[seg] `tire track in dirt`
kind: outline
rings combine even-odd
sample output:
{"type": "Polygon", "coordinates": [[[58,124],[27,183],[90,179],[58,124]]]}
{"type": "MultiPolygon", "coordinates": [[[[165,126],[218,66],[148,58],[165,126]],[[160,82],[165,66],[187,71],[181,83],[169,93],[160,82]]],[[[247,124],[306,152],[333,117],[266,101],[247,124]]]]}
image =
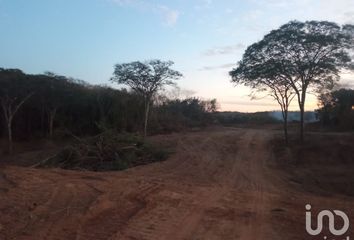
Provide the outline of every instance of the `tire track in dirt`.
{"type": "Polygon", "coordinates": [[[14,184],[6,195],[0,196],[0,212],[4,217],[0,221],[0,225],[17,231],[0,231],[0,239],[47,240],[67,239],[71,240],[115,240],[204,239],[240,239],[244,240],[275,239],[286,239],[285,235],[272,227],[285,221],[285,215],[281,213],[272,214],[272,209],[281,207],[285,208],[291,205],[285,200],[290,193],[294,199],[297,191],[290,189],[281,174],[267,165],[273,159],[269,142],[273,135],[270,130],[240,129],[225,128],[209,132],[202,132],[174,135],[178,143],[176,153],[164,162],[138,167],[121,172],[94,173],[57,170],[31,169],[10,167],[3,172],[14,184]],[[39,205],[29,211],[25,208],[35,202],[39,205]],[[16,219],[29,219],[24,228],[23,220],[20,225],[16,219]],[[13,203],[15,210],[11,212],[8,207],[13,203]]]}

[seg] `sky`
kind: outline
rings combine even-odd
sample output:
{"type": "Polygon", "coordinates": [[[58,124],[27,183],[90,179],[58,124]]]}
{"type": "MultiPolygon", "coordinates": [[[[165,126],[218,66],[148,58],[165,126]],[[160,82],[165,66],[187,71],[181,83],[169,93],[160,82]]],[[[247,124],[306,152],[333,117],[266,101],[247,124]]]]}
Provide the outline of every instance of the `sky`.
{"type": "MultiPolygon", "coordinates": [[[[275,29],[291,20],[325,20],[334,21],[340,24],[354,23],[354,0],[201,0],[71,0],[0,0],[0,67],[9,68],[18,68],[27,73],[42,73],[47,71],[84,80],[93,84],[105,84],[120,87],[109,82],[115,64],[138,60],[142,61],[152,59],[171,60],[175,62],[174,68],[185,76],[177,82],[183,96],[197,96],[206,99],[217,98],[221,110],[251,112],[257,111],[278,110],[278,106],[272,99],[262,96],[255,100],[249,99],[250,89],[232,84],[228,73],[242,57],[244,50],[253,43],[262,39],[270,30],[275,29]]],[[[347,86],[354,86],[354,76],[343,73],[341,82],[347,86]]],[[[309,94],[306,109],[311,110],[317,108],[316,97],[309,94]]],[[[295,101],[290,110],[298,110],[295,101]]]]}

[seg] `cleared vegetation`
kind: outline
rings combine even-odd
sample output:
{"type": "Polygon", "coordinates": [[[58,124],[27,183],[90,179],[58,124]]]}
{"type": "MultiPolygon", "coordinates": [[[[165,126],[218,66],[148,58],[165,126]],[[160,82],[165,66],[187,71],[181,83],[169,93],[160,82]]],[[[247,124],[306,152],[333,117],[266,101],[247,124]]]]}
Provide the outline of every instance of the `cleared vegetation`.
{"type": "MultiPolygon", "coordinates": [[[[314,138],[316,142],[307,142],[306,146],[297,145],[290,149],[289,153],[283,152],[283,142],[279,130],[271,130],[263,127],[263,129],[212,128],[204,131],[155,136],[152,141],[162,144],[168,143],[175,146],[175,152],[165,161],[117,172],[66,171],[59,169],[39,169],[8,166],[0,170],[0,239],[46,239],[85,239],[89,240],[124,239],[259,239],[287,239],[302,240],[308,237],[304,229],[304,207],[307,203],[329,209],[334,206],[353,217],[354,211],[352,192],[352,162],[353,136],[344,137],[339,144],[337,137],[318,134],[314,138]],[[326,151],[319,150],[320,146],[326,147],[326,151]]],[[[349,229],[349,234],[354,234],[353,229],[349,229]]],[[[314,136],[308,134],[307,139],[314,136]]]]}
{"type": "MultiPolygon", "coordinates": [[[[219,112],[216,99],[205,100],[197,97],[169,96],[166,86],[172,87],[182,74],[172,68],[174,62],[157,60],[116,63],[111,81],[125,86],[129,89],[92,85],[83,81],[47,72],[43,74],[27,74],[17,69],[0,69],[0,101],[2,112],[0,135],[0,240],[39,240],[100,240],[227,239],[257,240],[262,239],[307,239],[309,235],[305,232],[304,207],[309,202],[318,209],[339,209],[354,217],[354,173],[354,137],[353,133],[354,99],[353,90],[336,87],[340,71],[353,69],[353,62],[349,53],[354,45],[354,25],[340,26],[328,21],[292,21],[269,33],[260,41],[248,47],[242,59],[230,73],[233,83],[246,85],[253,90],[253,96],[264,93],[273,97],[280,107],[282,120],[274,118],[274,112],[243,113],[235,112],[219,112]],[[316,111],[319,122],[306,124],[305,104],[307,94],[315,90],[321,107],[316,111]],[[299,121],[290,118],[289,103],[297,101],[299,108],[299,121]]],[[[354,228],[349,228],[347,235],[353,236],[354,228]]]]}

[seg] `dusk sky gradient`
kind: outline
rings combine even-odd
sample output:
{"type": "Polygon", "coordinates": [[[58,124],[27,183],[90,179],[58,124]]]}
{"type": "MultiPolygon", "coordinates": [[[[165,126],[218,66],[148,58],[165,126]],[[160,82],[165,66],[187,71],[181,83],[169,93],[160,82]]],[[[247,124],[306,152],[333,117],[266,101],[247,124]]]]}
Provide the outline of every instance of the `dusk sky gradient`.
{"type": "MultiPolygon", "coordinates": [[[[175,62],[174,68],[183,73],[184,78],[178,81],[179,88],[194,91],[195,96],[206,98],[217,98],[222,110],[252,111],[277,110],[279,106],[269,98],[251,101],[248,95],[251,91],[244,87],[235,87],[230,82],[229,72],[241,58],[247,46],[259,40],[268,32],[291,20],[325,20],[334,21],[340,24],[354,23],[354,0],[248,0],[242,1],[220,0],[178,0],[164,1],[128,0],[0,0],[0,26],[1,30],[0,45],[0,67],[11,68],[19,68],[28,73],[42,73],[46,71],[81,79],[94,84],[110,84],[109,79],[112,75],[114,64],[140,60],[156,59],[171,60],[175,62]]],[[[308,111],[316,108],[315,96],[310,96],[307,107],[308,111]]],[[[344,73],[342,83],[351,86],[350,80],[354,80],[351,75],[344,73]]],[[[297,109],[295,104],[291,110],[297,109]]]]}

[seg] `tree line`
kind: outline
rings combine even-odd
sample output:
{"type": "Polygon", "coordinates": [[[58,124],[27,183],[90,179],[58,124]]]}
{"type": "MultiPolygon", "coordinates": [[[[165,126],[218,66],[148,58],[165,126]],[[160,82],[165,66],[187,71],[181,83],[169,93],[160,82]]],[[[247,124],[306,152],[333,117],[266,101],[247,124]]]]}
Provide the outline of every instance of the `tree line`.
{"type": "MultiPolygon", "coordinates": [[[[200,126],[212,121],[210,112],[216,112],[217,104],[215,100],[204,101],[197,98],[183,99],[163,99],[159,95],[165,86],[174,85],[183,75],[172,68],[174,63],[170,61],[152,60],[143,62],[137,61],[115,65],[111,82],[126,86],[130,89],[116,89],[106,86],[91,85],[83,81],[47,72],[43,74],[27,74],[17,69],[0,69],[0,103],[3,114],[0,120],[3,128],[0,132],[1,136],[8,135],[9,150],[11,154],[13,137],[25,139],[35,135],[53,137],[55,130],[59,129],[79,135],[90,135],[106,129],[113,129],[123,132],[142,132],[144,137],[150,132],[169,131],[177,130],[189,126],[200,126]]],[[[339,79],[340,72],[344,69],[354,70],[351,52],[354,46],[354,25],[341,25],[332,22],[322,21],[310,21],[304,22],[292,21],[265,35],[262,40],[249,46],[235,68],[230,73],[233,83],[246,85],[252,89],[254,94],[264,93],[273,97],[281,108],[283,119],[285,140],[288,141],[287,125],[289,107],[292,101],[297,101],[300,112],[300,140],[304,139],[304,118],[306,98],[310,91],[319,93],[331,89],[339,79]]]]}
{"type": "Polygon", "coordinates": [[[332,128],[342,130],[350,131],[354,130],[354,89],[349,89],[343,88],[329,92],[326,92],[319,95],[319,100],[320,108],[316,112],[321,123],[323,127],[332,128]]]}
{"type": "MultiPolygon", "coordinates": [[[[150,77],[144,79],[148,82],[140,82],[144,87],[149,85],[149,81],[158,82],[154,87],[153,91],[147,96],[133,88],[129,89],[117,89],[107,86],[91,85],[84,81],[47,72],[43,74],[27,74],[18,69],[6,69],[0,68],[0,101],[2,113],[0,119],[1,128],[0,136],[8,138],[9,145],[8,150],[10,154],[13,150],[13,139],[22,140],[34,138],[52,138],[56,135],[65,136],[69,134],[84,136],[94,135],[110,129],[121,132],[147,133],[148,116],[152,115],[150,133],[157,133],[181,130],[188,127],[205,125],[212,121],[209,113],[215,111],[217,105],[215,100],[202,100],[198,98],[178,99],[172,99],[159,97],[160,91],[167,82],[159,82],[158,78],[165,81],[168,77],[160,72],[150,72],[150,77]],[[147,102],[150,106],[147,112],[147,102]]],[[[158,65],[169,66],[173,63],[153,60],[158,65]]],[[[139,72],[147,76],[148,70],[139,72]]],[[[116,70],[113,79],[117,79],[116,70]]]]}

